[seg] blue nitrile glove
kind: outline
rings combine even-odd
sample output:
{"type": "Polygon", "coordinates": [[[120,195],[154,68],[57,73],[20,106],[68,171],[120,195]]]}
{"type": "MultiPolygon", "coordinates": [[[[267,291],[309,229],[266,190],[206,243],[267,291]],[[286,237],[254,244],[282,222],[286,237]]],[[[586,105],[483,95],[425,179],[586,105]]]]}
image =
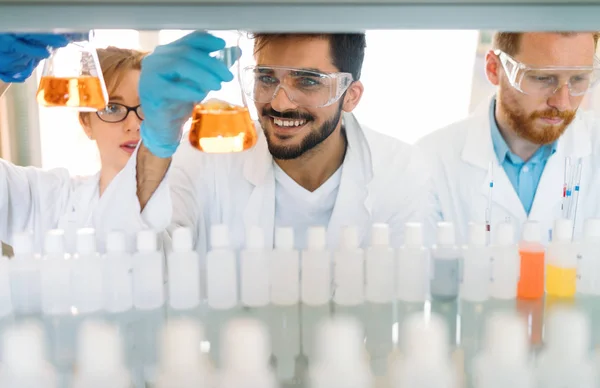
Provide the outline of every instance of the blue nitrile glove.
{"type": "Polygon", "coordinates": [[[55,34],[35,34],[26,33],[20,34],[4,33],[0,35],[0,80],[7,83],[18,82],[23,82],[30,76],[41,60],[49,57],[50,53],[48,48],[57,48],[66,46],[69,42],[69,39],[63,35],[55,34]]]}
{"type": "Polygon", "coordinates": [[[144,111],[145,118],[141,126],[141,140],[152,154],[164,158],[172,156],[180,143],[183,125],[190,117],[195,104],[202,101],[210,91],[220,90],[221,83],[233,80],[233,76],[225,64],[215,58],[211,57],[209,53],[225,48],[225,41],[206,32],[196,31],[172,43],[159,47],[150,55],[143,59],[139,87],[140,101],[144,111]]]}

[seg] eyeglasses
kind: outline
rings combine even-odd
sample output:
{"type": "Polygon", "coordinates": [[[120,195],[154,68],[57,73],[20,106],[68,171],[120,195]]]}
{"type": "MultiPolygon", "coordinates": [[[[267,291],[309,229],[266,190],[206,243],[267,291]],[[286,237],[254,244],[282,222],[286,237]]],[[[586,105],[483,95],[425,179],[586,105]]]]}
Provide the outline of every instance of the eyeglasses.
{"type": "Polygon", "coordinates": [[[581,66],[565,67],[557,66],[533,67],[522,63],[516,60],[501,50],[494,50],[500,61],[512,87],[527,95],[542,97],[550,97],[559,90],[562,86],[567,85],[570,96],[580,96],[584,94],[591,88],[595,86],[600,78],[600,60],[595,56],[593,66],[581,66]]]}
{"type": "Polygon", "coordinates": [[[118,103],[113,103],[109,102],[109,103],[104,109],[96,111],[96,114],[100,120],[109,123],[117,123],[125,120],[130,112],[132,111],[135,113],[139,120],[144,120],[144,114],[140,104],[138,106],[132,107],[118,103]]]}
{"type": "Polygon", "coordinates": [[[249,66],[243,69],[241,76],[242,89],[249,98],[258,103],[270,103],[275,97],[280,89],[284,89],[288,98],[298,106],[314,108],[326,107],[338,101],[354,80],[350,73],[339,72],[335,73],[323,73],[311,70],[271,66],[249,66]]]}

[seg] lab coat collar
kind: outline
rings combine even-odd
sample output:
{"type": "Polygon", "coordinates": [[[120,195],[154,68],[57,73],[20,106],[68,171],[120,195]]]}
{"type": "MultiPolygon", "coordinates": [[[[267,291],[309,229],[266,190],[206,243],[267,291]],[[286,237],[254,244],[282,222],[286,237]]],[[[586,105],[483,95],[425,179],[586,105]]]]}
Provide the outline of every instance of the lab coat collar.
{"type": "MultiPolygon", "coordinates": [[[[344,112],[342,118],[347,140],[347,151],[342,167],[342,173],[338,195],[329,224],[327,241],[330,246],[338,241],[341,227],[347,225],[355,225],[359,227],[359,238],[364,237],[365,232],[364,228],[368,223],[372,201],[370,194],[370,184],[373,178],[373,170],[371,152],[368,142],[360,125],[353,114],[344,112]],[[358,209],[351,208],[358,203],[364,203],[362,207],[358,209]]],[[[244,211],[244,221],[246,226],[257,225],[261,226],[265,232],[265,246],[272,246],[274,240],[275,198],[275,181],[273,163],[273,159],[269,151],[265,136],[259,123],[255,123],[259,135],[257,143],[244,162],[243,173],[246,180],[251,183],[254,187],[244,211]]]]}

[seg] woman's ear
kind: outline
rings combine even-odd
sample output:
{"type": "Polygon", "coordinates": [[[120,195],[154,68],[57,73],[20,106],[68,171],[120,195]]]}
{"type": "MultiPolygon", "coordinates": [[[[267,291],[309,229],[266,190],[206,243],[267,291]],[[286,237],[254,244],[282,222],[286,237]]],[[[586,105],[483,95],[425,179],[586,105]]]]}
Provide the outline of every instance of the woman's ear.
{"type": "Polygon", "coordinates": [[[89,139],[93,139],[93,132],[90,123],[90,118],[89,113],[80,113],[79,116],[79,121],[86,135],[89,139]]]}

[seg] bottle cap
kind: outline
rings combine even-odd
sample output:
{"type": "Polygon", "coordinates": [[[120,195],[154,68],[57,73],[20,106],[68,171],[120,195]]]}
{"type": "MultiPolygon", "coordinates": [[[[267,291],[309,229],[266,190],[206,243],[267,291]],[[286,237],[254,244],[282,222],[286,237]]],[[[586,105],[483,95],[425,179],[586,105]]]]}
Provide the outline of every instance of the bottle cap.
{"type": "Polygon", "coordinates": [[[64,254],[64,231],[60,229],[53,229],[48,231],[45,237],[44,245],[44,249],[47,254],[64,254]]]}
{"type": "Polygon", "coordinates": [[[77,253],[81,255],[87,255],[96,253],[96,241],[95,230],[92,228],[82,228],[77,230],[76,235],[76,245],[77,253]]]}
{"type": "Polygon", "coordinates": [[[455,232],[454,225],[449,222],[438,222],[437,227],[437,245],[455,245],[455,232]]]}
{"type": "Polygon", "coordinates": [[[376,223],[372,225],[371,232],[371,245],[374,246],[386,246],[386,247],[390,245],[390,232],[389,225],[384,223],[376,223]]]}
{"type": "Polygon", "coordinates": [[[524,242],[528,242],[537,243],[541,242],[541,228],[539,222],[535,221],[526,221],[523,226],[522,239],[524,242]]]}
{"type": "Polygon", "coordinates": [[[137,237],[137,248],[138,252],[157,252],[157,237],[156,233],[152,230],[143,230],[138,232],[137,237]]]}
{"type": "Polygon", "coordinates": [[[262,228],[258,226],[252,226],[247,229],[246,246],[249,249],[257,249],[255,250],[265,249],[265,237],[264,232],[262,228]]]}
{"type": "Polygon", "coordinates": [[[107,236],[106,248],[107,252],[112,253],[122,253],[126,252],[126,242],[124,233],[120,231],[110,231],[107,236]]]}
{"type": "Polygon", "coordinates": [[[358,229],[354,225],[343,226],[341,233],[340,244],[341,249],[355,249],[359,247],[358,234],[358,229]]]}
{"type": "Polygon", "coordinates": [[[16,255],[24,255],[33,254],[33,237],[32,233],[28,232],[23,232],[19,233],[14,233],[13,240],[12,244],[13,250],[16,255]]]}
{"type": "Polygon", "coordinates": [[[505,246],[508,245],[513,245],[515,242],[515,233],[514,228],[512,224],[507,222],[503,222],[497,225],[496,237],[496,241],[497,245],[505,246]]]}
{"type": "Polygon", "coordinates": [[[189,227],[177,227],[173,232],[172,241],[173,239],[173,251],[179,253],[192,252],[193,248],[193,243],[192,232],[189,227]]]}
{"type": "Polygon", "coordinates": [[[486,225],[478,223],[471,222],[469,225],[469,244],[478,246],[479,245],[486,245],[487,241],[487,236],[486,225]]]}
{"type": "Polygon", "coordinates": [[[261,372],[269,369],[269,360],[271,352],[268,332],[266,328],[260,321],[249,318],[240,318],[229,321],[223,332],[222,345],[223,348],[221,365],[230,372],[243,372],[240,374],[247,374],[247,372],[261,372]]]}
{"type": "Polygon", "coordinates": [[[405,224],[405,245],[410,246],[419,246],[419,247],[423,245],[423,237],[422,224],[415,222],[410,222],[405,224]]]}
{"type": "Polygon", "coordinates": [[[275,231],[275,248],[285,250],[294,250],[294,231],[292,227],[277,227],[275,231]]]}
{"type": "Polygon", "coordinates": [[[521,365],[526,363],[529,351],[527,332],[526,324],[522,318],[511,312],[499,312],[492,315],[487,321],[485,334],[486,352],[495,360],[499,361],[505,364],[521,365]]]}
{"type": "Polygon", "coordinates": [[[308,249],[321,251],[326,249],[326,231],[325,227],[321,226],[313,226],[308,228],[307,235],[307,245],[308,249]]]}
{"type": "Polygon", "coordinates": [[[585,220],[584,227],[584,236],[585,238],[594,239],[600,238],[600,218],[589,218],[585,220]]]}
{"type": "Polygon", "coordinates": [[[577,361],[585,357],[588,351],[590,342],[590,324],[588,319],[582,312],[572,308],[557,307],[549,314],[547,326],[547,340],[548,350],[566,360],[577,361]]]}
{"type": "Polygon", "coordinates": [[[229,229],[228,225],[224,224],[217,224],[211,226],[211,234],[210,238],[212,249],[229,248],[231,243],[229,229]]]}
{"type": "Polygon", "coordinates": [[[94,321],[86,321],[82,326],[79,332],[78,347],[78,373],[85,375],[103,376],[122,369],[124,364],[124,357],[121,339],[116,328],[110,324],[94,321]]]}
{"type": "Polygon", "coordinates": [[[176,318],[169,321],[162,332],[161,341],[161,368],[165,371],[192,370],[196,370],[202,365],[200,362],[202,358],[201,347],[201,342],[203,338],[203,328],[195,322],[187,318],[176,318]]]}
{"type": "Polygon", "coordinates": [[[316,363],[327,369],[336,370],[352,369],[364,362],[363,330],[360,324],[356,319],[348,317],[339,316],[330,318],[321,323],[317,330],[317,356],[316,363]]]}
{"type": "Polygon", "coordinates": [[[572,227],[572,221],[568,219],[556,219],[555,222],[553,231],[552,236],[552,241],[563,242],[570,242],[572,237],[573,228],[572,227]]]}
{"type": "Polygon", "coordinates": [[[435,314],[431,314],[428,318],[421,313],[417,313],[408,317],[403,326],[403,332],[402,339],[404,346],[406,356],[416,360],[431,362],[438,362],[443,360],[447,357],[449,352],[447,327],[439,316],[435,314]]]}
{"type": "Polygon", "coordinates": [[[39,325],[31,322],[27,322],[7,329],[3,335],[3,364],[7,367],[14,373],[18,375],[32,375],[36,374],[45,362],[45,344],[43,331],[39,325]]]}

